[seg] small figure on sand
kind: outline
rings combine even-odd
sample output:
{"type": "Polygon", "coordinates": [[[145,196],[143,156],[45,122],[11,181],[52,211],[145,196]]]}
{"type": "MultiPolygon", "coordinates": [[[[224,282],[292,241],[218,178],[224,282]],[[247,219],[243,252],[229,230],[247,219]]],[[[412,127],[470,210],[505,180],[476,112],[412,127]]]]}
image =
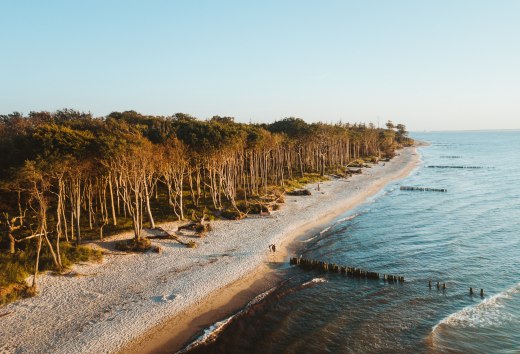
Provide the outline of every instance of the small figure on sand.
{"type": "Polygon", "coordinates": [[[276,251],[276,246],[274,244],[270,244],[269,246],[270,252],[274,252],[273,253],[276,251]]]}

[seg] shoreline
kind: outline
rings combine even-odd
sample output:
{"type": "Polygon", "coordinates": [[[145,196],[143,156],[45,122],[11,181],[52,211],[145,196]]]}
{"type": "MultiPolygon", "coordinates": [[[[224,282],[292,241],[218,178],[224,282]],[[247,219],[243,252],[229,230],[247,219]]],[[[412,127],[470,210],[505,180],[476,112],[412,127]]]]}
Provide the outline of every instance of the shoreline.
{"type": "MultiPolygon", "coordinates": [[[[162,254],[107,255],[102,264],[81,264],[74,267],[75,277],[58,277],[47,274],[41,278],[42,293],[36,297],[9,304],[3,310],[12,313],[0,320],[0,353],[22,351],[27,353],[50,352],[61,353],[138,352],[171,353],[182,348],[193,335],[241,308],[256,295],[278,281],[274,270],[284,264],[288,254],[297,248],[296,240],[316,228],[324,225],[373,196],[389,183],[407,176],[418,165],[419,156],[414,147],[404,149],[384,167],[380,164],[346,180],[334,180],[321,183],[319,192],[311,185],[312,196],[288,196],[281,210],[268,217],[253,217],[237,221],[218,221],[213,223],[214,229],[204,238],[197,238],[198,249],[187,249],[174,242],[166,240],[152,241],[163,248],[162,254]],[[276,256],[269,254],[267,245],[273,243],[277,246],[276,256]]],[[[110,239],[107,243],[95,242],[99,247],[106,247],[108,243],[128,237],[129,232],[110,239]]],[[[175,222],[162,225],[166,229],[176,228],[175,222]]]]}
{"type": "MultiPolygon", "coordinates": [[[[419,157],[409,161],[403,166],[403,170],[396,176],[386,178],[373,185],[371,189],[357,196],[356,200],[350,200],[340,208],[325,216],[321,220],[306,223],[301,226],[290,235],[287,235],[280,245],[277,245],[277,251],[274,260],[275,267],[268,267],[266,263],[261,264],[255,269],[253,274],[240,279],[230,284],[221,292],[209,294],[207,301],[196,308],[185,312],[151,329],[120,351],[119,354],[145,353],[164,354],[172,354],[186,347],[195,336],[215,323],[230,316],[240,310],[252,299],[257,295],[280,283],[281,279],[276,272],[300,246],[297,241],[322,230],[324,226],[328,225],[341,215],[357,207],[381,191],[385,186],[394,181],[407,177],[417,166],[419,162],[419,157]],[[178,333],[174,338],[171,333],[178,333]],[[211,305],[217,305],[213,310],[211,305]],[[179,333],[179,329],[184,330],[179,333]]],[[[408,149],[413,149],[413,154],[419,156],[416,148],[428,145],[422,142],[408,149]]]]}

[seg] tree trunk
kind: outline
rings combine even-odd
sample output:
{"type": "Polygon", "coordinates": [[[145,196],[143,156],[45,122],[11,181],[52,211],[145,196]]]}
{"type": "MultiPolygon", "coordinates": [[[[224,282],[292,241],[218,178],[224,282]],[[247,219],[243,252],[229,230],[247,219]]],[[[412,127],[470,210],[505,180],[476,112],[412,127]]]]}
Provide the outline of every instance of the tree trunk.
{"type": "Polygon", "coordinates": [[[152,213],[150,205],[150,201],[149,190],[147,185],[145,182],[145,191],[146,207],[149,220],[150,224],[150,226],[153,230],[155,228],[155,224],[152,213]]]}
{"type": "Polygon", "coordinates": [[[38,280],[37,282],[39,268],[39,264],[40,254],[42,243],[42,236],[41,234],[38,238],[37,249],[37,253],[36,257],[34,273],[32,285],[32,288],[37,291],[38,289],[38,280]]]}
{"type": "Polygon", "coordinates": [[[115,208],[114,198],[113,193],[113,189],[111,176],[109,176],[109,187],[111,202],[111,209],[112,213],[113,225],[116,226],[117,224],[117,220],[115,208]]]}
{"type": "Polygon", "coordinates": [[[16,253],[15,252],[15,239],[10,229],[8,232],[8,235],[10,243],[10,249],[9,253],[12,254],[16,253]]]}

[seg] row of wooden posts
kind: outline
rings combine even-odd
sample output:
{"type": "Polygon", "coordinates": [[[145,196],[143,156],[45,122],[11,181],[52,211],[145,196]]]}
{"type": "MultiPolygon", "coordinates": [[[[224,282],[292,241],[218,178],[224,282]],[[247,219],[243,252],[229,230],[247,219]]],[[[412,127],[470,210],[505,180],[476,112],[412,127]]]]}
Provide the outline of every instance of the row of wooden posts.
{"type": "Polygon", "coordinates": [[[402,186],[401,185],[400,190],[413,191],[424,191],[443,192],[447,192],[447,189],[443,188],[436,188],[420,187],[406,186],[402,186]]]}
{"type": "Polygon", "coordinates": [[[447,165],[429,165],[428,168],[447,168],[466,169],[481,169],[484,167],[480,166],[465,166],[459,165],[461,166],[447,165]]]}
{"type": "MultiPolygon", "coordinates": [[[[474,294],[474,290],[473,287],[470,287],[469,290],[469,294],[472,295],[474,294]]],[[[440,282],[437,282],[436,285],[437,289],[441,289],[441,285],[440,282]]],[[[480,296],[483,297],[484,295],[484,289],[480,289],[480,296]]],[[[430,279],[427,286],[431,289],[432,287],[432,283],[430,279]]],[[[447,287],[446,288],[446,283],[442,283],[442,288],[444,291],[447,287]]]]}
{"type": "MultiPolygon", "coordinates": [[[[332,263],[299,257],[292,257],[289,264],[298,266],[304,269],[313,270],[328,271],[338,273],[346,274],[346,275],[358,278],[375,279],[375,280],[382,279],[389,282],[395,282],[404,283],[404,277],[400,276],[377,273],[354,267],[343,266],[332,263]]],[[[436,285],[437,289],[446,289],[446,283],[437,282],[436,285]]],[[[470,296],[474,294],[474,289],[470,286],[469,291],[470,296]]],[[[430,279],[427,286],[431,289],[432,287],[432,281],[430,279]]],[[[484,297],[484,290],[480,288],[480,296],[484,297]]]]}
{"type": "Polygon", "coordinates": [[[383,274],[375,272],[368,271],[360,268],[338,265],[334,263],[329,263],[321,261],[294,257],[290,259],[290,264],[298,266],[305,269],[311,269],[316,270],[327,271],[345,274],[354,277],[358,278],[375,279],[382,279],[389,282],[397,282],[401,283],[404,282],[404,277],[400,276],[387,274],[383,274]]]}

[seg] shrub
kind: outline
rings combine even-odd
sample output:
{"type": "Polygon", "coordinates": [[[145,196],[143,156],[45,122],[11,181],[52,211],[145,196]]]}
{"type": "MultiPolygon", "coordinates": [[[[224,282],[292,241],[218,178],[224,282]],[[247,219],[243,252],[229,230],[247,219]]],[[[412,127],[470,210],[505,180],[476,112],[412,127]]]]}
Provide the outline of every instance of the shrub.
{"type": "Polygon", "coordinates": [[[118,250],[126,252],[146,252],[152,249],[151,241],[148,238],[142,237],[138,239],[133,238],[128,240],[123,240],[116,243],[115,248],[118,250]]]}
{"type": "Polygon", "coordinates": [[[234,210],[225,210],[227,211],[222,211],[221,216],[224,218],[232,220],[238,220],[242,218],[242,214],[241,216],[240,213],[234,210]]]}
{"type": "Polygon", "coordinates": [[[60,244],[60,253],[62,261],[62,265],[65,267],[70,267],[72,264],[80,262],[95,261],[99,262],[102,258],[102,252],[99,250],[84,246],[74,246],[68,243],[60,244]]]}
{"type": "Polygon", "coordinates": [[[0,306],[4,305],[10,302],[16,301],[17,299],[34,296],[36,294],[35,289],[30,287],[25,284],[15,283],[0,287],[0,306]]]}

